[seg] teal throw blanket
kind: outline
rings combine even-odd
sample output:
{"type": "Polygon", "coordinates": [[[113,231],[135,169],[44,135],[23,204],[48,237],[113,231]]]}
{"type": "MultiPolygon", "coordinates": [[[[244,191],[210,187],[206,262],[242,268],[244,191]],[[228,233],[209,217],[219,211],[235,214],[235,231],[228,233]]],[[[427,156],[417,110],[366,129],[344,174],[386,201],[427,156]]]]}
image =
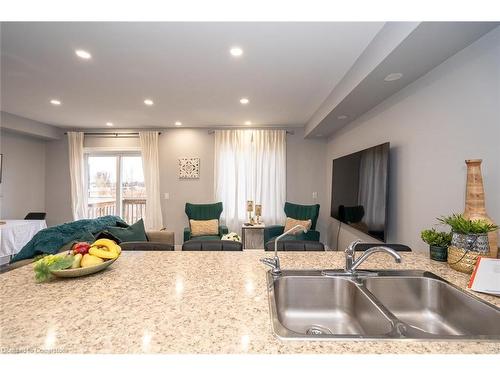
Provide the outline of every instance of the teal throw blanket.
{"type": "Polygon", "coordinates": [[[72,241],[93,241],[93,235],[111,226],[115,227],[117,222],[125,223],[119,216],[104,216],[96,219],[85,219],[67,223],[44,229],[38,232],[15,256],[10,263],[34,257],[41,254],[56,254],[62,246],[72,241]]]}

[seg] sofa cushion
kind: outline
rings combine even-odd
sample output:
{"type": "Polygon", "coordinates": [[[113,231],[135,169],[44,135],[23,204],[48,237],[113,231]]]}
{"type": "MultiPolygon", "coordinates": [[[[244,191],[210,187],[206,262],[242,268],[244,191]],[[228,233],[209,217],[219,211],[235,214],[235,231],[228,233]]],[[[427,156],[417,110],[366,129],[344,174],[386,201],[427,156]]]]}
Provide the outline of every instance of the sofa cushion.
{"type": "Polygon", "coordinates": [[[192,237],[191,240],[196,241],[218,241],[222,239],[218,236],[199,236],[197,237],[192,237]]]}
{"type": "MultiPolygon", "coordinates": [[[[288,217],[286,219],[285,225],[284,232],[286,232],[291,229],[295,226],[297,225],[301,225],[305,227],[308,231],[311,228],[312,222],[310,219],[304,220],[300,220],[288,217]]],[[[302,229],[298,228],[298,229],[290,233],[291,234],[297,234],[303,231],[302,229]]]]}
{"type": "Polygon", "coordinates": [[[120,240],[120,242],[128,242],[143,241],[147,241],[147,239],[143,221],[141,218],[140,220],[126,228],[116,227],[108,227],[107,231],[120,240]]]}
{"type": "Polygon", "coordinates": [[[184,251],[242,251],[242,243],[238,241],[212,240],[202,241],[195,239],[184,242],[182,249],[184,251]]]}
{"type": "Polygon", "coordinates": [[[119,245],[123,251],[174,251],[174,245],[160,242],[151,242],[135,241],[133,242],[123,242],[119,245]]]}
{"type": "MultiPolygon", "coordinates": [[[[289,240],[285,240],[283,241],[279,240],[277,246],[278,251],[323,251],[325,250],[324,246],[321,242],[313,241],[289,240]]],[[[274,251],[274,245],[275,247],[274,241],[268,241],[265,245],[265,251],[274,251]]]]}
{"type": "MultiPolygon", "coordinates": [[[[292,235],[286,235],[282,237],[278,242],[291,241],[298,240],[298,238],[296,236],[292,235]]],[[[274,246],[275,240],[278,236],[274,236],[276,237],[273,237],[266,242],[264,247],[267,251],[267,246],[270,246],[270,250],[274,250],[274,246]]]]}
{"type": "Polygon", "coordinates": [[[191,236],[194,237],[200,236],[204,236],[219,235],[219,222],[217,219],[205,220],[197,220],[189,219],[190,224],[191,236]]]}

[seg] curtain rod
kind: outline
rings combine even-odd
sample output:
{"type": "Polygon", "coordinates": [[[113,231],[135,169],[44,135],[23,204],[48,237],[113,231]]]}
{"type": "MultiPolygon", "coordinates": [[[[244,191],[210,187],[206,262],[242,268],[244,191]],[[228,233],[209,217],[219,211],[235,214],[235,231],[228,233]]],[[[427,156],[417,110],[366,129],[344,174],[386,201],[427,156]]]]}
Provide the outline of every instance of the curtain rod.
{"type": "MultiPolygon", "coordinates": [[[[135,138],[139,137],[139,133],[137,132],[84,132],[85,137],[86,136],[95,136],[109,138],[135,138]]],[[[160,136],[163,133],[159,132],[158,132],[160,136]]],[[[63,133],[66,135],[67,133],[68,132],[63,133]]]]}
{"type": "MultiPolygon", "coordinates": [[[[292,130],[286,130],[286,134],[290,135],[294,135],[296,133],[292,130]]],[[[208,130],[208,134],[214,134],[215,132],[215,130],[211,129],[212,130],[208,130]]],[[[263,129],[256,129],[258,130],[266,130],[265,128],[263,129]]],[[[222,130],[228,130],[226,129],[219,129],[222,130]]],[[[251,129],[254,130],[255,130],[255,129],[251,129]]],[[[277,129],[272,129],[275,130],[277,129]]],[[[278,130],[280,130],[279,128],[278,130]]]]}

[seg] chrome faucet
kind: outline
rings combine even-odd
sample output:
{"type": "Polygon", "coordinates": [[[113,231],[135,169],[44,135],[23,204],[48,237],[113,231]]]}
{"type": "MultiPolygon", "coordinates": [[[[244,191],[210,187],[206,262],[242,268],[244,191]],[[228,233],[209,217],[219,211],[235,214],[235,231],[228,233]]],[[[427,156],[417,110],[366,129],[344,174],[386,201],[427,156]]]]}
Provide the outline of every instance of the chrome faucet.
{"type": "Polygon", "coordinates": [[[369,257],[375,253],[379,252],[383,252],[387,253],[393,257],[396,263],[401,263],[402,258],[396,251],[388,247],[384,246],[378,246],[372,247],[366,250],[362,256],[357,260],[355,260],[355,249],[358,244],[362,242],[361,240],[354,241],[346,248],[345,253],[346,257],[345,262],[345,271],[352,274],[360,265],[363,262],[369,257]]]}
{"type": "Polygon", "coordinates": [[[299,224],[292,228],[282,234],[275,239],[274,244],[274,257],[272,258],[264,258],[260,259],[261,262],[272,268],[270,272],[274,275],[278,275],[281,274],[280,262],[277,251],[278,242],[281,238],[290,233],[293,232],[297,231],[297,229],[302,229],[304,233],[307,233],[307,229],[303,226],[299,224]]]}

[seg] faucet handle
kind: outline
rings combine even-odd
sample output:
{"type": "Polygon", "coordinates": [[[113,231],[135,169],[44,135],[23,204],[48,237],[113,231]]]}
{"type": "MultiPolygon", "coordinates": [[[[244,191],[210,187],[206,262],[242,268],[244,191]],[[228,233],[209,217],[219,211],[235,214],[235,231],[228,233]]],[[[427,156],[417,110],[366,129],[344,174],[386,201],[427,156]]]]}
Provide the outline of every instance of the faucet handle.
{"type": "Polygon", "coordinates": [[[276,258],[264,258],[260,259],[261,262],[266,265],[270,267],[271,267],[271,272],[273,275],[277,275],[281,274],[280,262],[278,257],[274,257],[276,258]]]}
{"type": "Polygon", "coordinates": [[[364,242],[360,239],[358,239],[352,242],[351,242],[345,250],[346,253],[350,254],[354,254],[355,252],[356,247],[358,244],[364,242]]]}

